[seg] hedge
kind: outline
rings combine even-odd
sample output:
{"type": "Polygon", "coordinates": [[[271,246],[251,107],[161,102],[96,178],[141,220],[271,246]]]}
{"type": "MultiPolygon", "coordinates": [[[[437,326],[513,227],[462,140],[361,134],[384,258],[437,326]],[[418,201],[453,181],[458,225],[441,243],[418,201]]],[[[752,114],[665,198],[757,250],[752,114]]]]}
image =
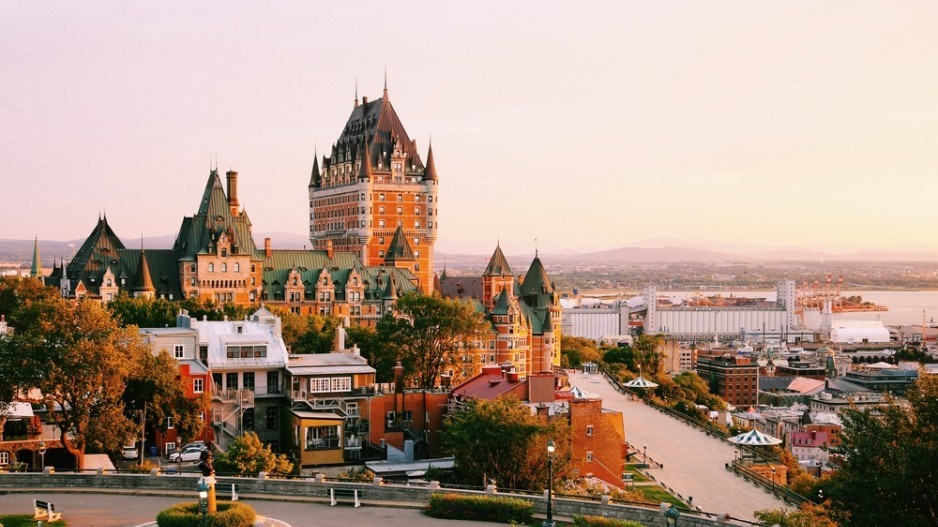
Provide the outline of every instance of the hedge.
{"type": "MultiPolygon", "coordinates": [[[[238,502],[217,502],[217,513],[207,515],[206,527],[253,527],[255,520],[255,511],[248,505],[238,502]]],[[[178,504],[162,511],[157,516],[157,527],[191,527],[195,525],[200,525],[201,515],[198,502],[178,504]]]]}
{"type": "Polygon", "coordinates": [[[642,523],[630,520],[623,520],[610,518],[599,516],[585,516],[575,515],[573,518],[575,527],[646,527],[642,523]]]}
{"type": "Polygon", "coordinates": [[[435,493],[430,496],[428,505],[424,512],[431,517],[445,519],[457,519],[471,521],[481,521],[503,523],[518,523],[525,524],[530,522],[534,513],[534,504],[523,499],[500,497],[474,496],[435,493]]]}

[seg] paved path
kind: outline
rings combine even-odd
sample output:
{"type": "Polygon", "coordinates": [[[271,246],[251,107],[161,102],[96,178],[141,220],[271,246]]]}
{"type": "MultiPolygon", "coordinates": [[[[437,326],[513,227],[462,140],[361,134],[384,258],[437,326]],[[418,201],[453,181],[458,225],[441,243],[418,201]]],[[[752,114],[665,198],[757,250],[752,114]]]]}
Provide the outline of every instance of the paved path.
{"type": "Polygon", "coordinates": [[[664,465],[663,469],[651,468],[649,473],[684,497],[693,497],[693,505],[701,507],[705,511],[715,513],[728,513],[734,517],[753,521],[754,510],[785,507],[784,502],[725,469],[725,463],[732,461],[734,456],[733,445],[660,412],[638,400],[630,400],[615,390],[601,374],[584,376],[581,372],[569,375],[571,384],[603,398],[603,407],[622,411],[625,423],[626,441],[639,452],[639,461],[643,445],[647,445],[648,458],[664,465]]]}
{"type": "MultiPolygon", "coordinates": [[[[152,525],[158,511],[185,500],[180,498],[114,494],[69,493],[57,494],[44,492],[40,494],[0,494],[0,514],[33,514],[33,499],[43,499],[53,503],[71,527],[141,527],[152,525]]],[[[418,510],[398,508],[335,506],[311,503],[250,500],[241,500],[254,507],[258,515],[280,521],[269,520],[264,524],[274,527],[345,527],[351,525],[358,527],[425,527],[438,526],[444,522],[424,515],[418,510]]],[[[446,520],[445,527],[468,527],[479,526],[477,522],[454,520],[446,520]]]]}

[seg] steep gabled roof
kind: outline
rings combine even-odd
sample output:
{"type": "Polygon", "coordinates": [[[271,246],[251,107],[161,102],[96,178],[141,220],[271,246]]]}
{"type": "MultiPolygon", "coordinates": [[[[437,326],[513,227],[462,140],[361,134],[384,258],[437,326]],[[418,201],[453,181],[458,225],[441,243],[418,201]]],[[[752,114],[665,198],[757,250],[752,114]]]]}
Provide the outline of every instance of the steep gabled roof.
{"type": "Polygon", "coordinates": [[[521,287],[521,295],[526,296],[534,294],[553,293],[553,286],[547,273],[538,256],[535,256],[528,271],[525,275],[521,287]]]}
{"type": "Polygon", "coordinates": [[[432,142],[429,146],[428,150],[426,166],[425,175],[424,179],[434,181],[438,179],[433,155],[432,142]]]}
{"type": "Polygon", "coordinates": [[[484,276],[511,276],[512,272],[505,256],[500,247],[500,244],[497,244],[496,248],[483,275],[484,276]]]}
{"type": "Polygon", "coordinates": [[[145,251],[141,249],[139,257],[139,263],[137,275],[137,279],[135,285],[135,291],[146,292],[155,292],[146,255],[145,251]]]}
{"type": "Polygon", "coordinates": [[[308,187],[318,187],[320,184],[321,178],[319,166],[318,161],[318,153],[314,153],[314,163],[312,168],[310,181],[308,187]]]}
{"type": "Polygon", "coordinates": [[[237,254],[253,254],[256,249],[251,233],[251,223],[245,211],[233,215],[218,172],[213,169],[210,173],[197,213],[190,218],[184,218],[173,248],[180,253],[180,259],[191,260],[197,255],[214,251],[214,246],[223,233],[228,236],[233,252],[237,254]]]}
{"type": "Polygon", "coordinates": [[[416,143],[410,139],[385,90],[384,97],[355,106],[352,111],[338,139],[332,148],[331,155],[323,160],[323,170],[328,170],[333,164],[358,161],[362,155],[359,146],[368,141],[368,167],[374,170],[380,158],[384,172],[390,170],[390,155],[394,148],[395,144],[399,143],[406,158],[407,172],[423,176],[425,172],[425,167],[417,151],[416,143]]]}
{"type": "Polygon", "coordinates": [[[71,282],[70,289],[76,287],[79,282],[84,283],[87,292],[92,295],[97,295],[100,276],[104,273],[109,265],[118,263],[118,251],[124,249],[124,245],[108,224],[106,216],[99,218],[93,230],[83,243],[67,266],[66,273],[71,282]]]}
{"type": "Polygon", "coordinates": [[[508,315],[511,309],[510,295],[507,290],[503,289],[499,295],[496,303],[492,310],[491,314],[496,315],[508,315]]]}
{"type": "Polygon", "coordinates": [[[405,235],[401,226],[398,226],[390,243],[385,260],[389,263],[400,260],[412,260],[415,258],[414,253],[405,235]]]}

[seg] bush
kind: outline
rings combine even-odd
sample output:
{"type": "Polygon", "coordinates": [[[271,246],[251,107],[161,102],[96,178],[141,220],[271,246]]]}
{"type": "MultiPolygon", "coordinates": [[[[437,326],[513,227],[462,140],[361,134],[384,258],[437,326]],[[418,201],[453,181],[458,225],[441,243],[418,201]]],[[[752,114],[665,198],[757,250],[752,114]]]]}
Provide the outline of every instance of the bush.
{"type": "MultiPolygon", "coordinates": [[[[208,515],[206,526],[211,527],[253,527],[255,520],[255,513],[252,507],[239,502],[218,502],[216,513],[208,515]]],[[[157,516],[157,527],[190,527],[194,525],[198,525],[201,520],[201,515],[198,502],[178,504],[162,511],[157,516]]]]}
{"type": "Polygon", "coordinates": [[[573,518],[575,527],[645,527],[642,523],[630,520],[623,520],[597,516],[585,516],[575,515],[573,518]]]}
{"type": "Polygon", "coordinates": [[[430,496],[428,505],[424,512],[431,517],[443,519],[457,519],[471,521],[482,521],[502,523],[518,523],[525,524],[531,521],[534,511],[533,503],[520,499],[512,498],[477,496],[469,496],[435,493],[430,496]]]}

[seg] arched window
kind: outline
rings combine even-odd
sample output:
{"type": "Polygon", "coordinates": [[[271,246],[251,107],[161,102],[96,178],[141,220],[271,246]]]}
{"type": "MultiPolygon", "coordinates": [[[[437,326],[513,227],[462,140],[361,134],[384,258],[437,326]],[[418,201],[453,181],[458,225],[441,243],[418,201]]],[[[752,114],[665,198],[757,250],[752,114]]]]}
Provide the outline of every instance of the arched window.
{"type": "Polygon", "coordinates": [[[240,272],[240,264],[236,262],[234,265],[234,271],[236,272],[240,272]]]}
{"type": "Polygon", "coordinates": [[[214,263],[209,263],[208,266],[208,272],[214,272],[214,263]]]}
{"type": "Polygon", "coordinates": [[[221,272],[227,272],[227,263],[222,263],[221,266],[221,272]]]}

